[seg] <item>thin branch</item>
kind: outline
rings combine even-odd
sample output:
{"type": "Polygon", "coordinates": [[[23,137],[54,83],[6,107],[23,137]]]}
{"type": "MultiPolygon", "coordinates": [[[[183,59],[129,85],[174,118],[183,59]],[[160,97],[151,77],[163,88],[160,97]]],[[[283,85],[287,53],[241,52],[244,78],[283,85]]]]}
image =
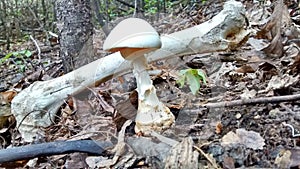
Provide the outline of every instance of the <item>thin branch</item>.
{"type": "Polygon", "coordinates": [[[30,38],[34,43],[37,49],[38,53],[39,62],[41,62],[41,50],[37,42],[32,36],[31,34],[30,37],[30,38]]]}
{"type": "Polygon", "coordinates": [[[283,124],[282,122],[283,126],[289,127],[291,129],[292,137],[299,137],[300,135],[300,133],[296,134],[295,130],[293,126],[284,122],[283,124]]]}
{"type": "Polygon", "coordinates": [[[134,12],[132,17],[136,17],[137,5],[137,0],[135,0],[134,8],[134,12]]]}
{"type": "Polygon", "coordinates": [[[243,99],[238,100],[228,101],[213,103],[208,103],[201,106],[201,107],[212,108],[229,107],[239,106],[246,105],[262,104],[271,103],[278,103],[283,102],[300,100],[300,94],[296,94],[292,95],[279,96],[269,97],[265,97],[250,99],[243,99]]]}
{"type": "MultiPolygon", "coordinates": [[[[135,8],[135,6],[126,2],[122,0],[115,0],[118,2],[126,6],[133,8],[135,8]]],[[[137,11],[145,12],[141,9],[138,9],[137,7],[137,11]]]]}
{"type": "Polygon", "coordinates": [[[201,154],[202,155],[208,160],[215,169],[220,169],[220,168],[216,162],[215,162],[211,156],[207,154],[200,148],[196,146],[193,146],[196,150],[200,152],[201,154]]]}

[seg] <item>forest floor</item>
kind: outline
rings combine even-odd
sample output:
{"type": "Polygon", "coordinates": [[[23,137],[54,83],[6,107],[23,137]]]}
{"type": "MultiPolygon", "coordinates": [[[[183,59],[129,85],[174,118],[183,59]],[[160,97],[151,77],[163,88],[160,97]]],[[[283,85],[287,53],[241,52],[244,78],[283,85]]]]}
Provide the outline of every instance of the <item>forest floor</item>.
{"type": "MultiPolygon", "coordinates": [[[[243,2],[246,7],[249,26],[253,33],[244,45],[233,51],[198,54],[160,61],[151,64],[152,78],[159,97],[171,110],[176,117],[176,121],[174,126],[160,135],[149,137],[139,137],[134,132],[134,123],[129,124],[126,130],[122,129],[127,119],[133,119],[137,107],[135,90],[136,85],[133,75],[129,73],[120,77],[114,77],[109,81],[91,89],[80,97],[70,96],[59,112],[60,116],[55,120],[56,124],[45,129],[46,134],[39,142],[62,140],[91,138],[95,140],[123,140],[126,144],[121,147],[116,147],[115,151],[107,151],[102,157],[82,159],[87,156],[82,153],[75,153],[67,155],[59,155],[40,158],[35,164],[35,168],[60,167],[73,168],[84,167],[88,164],[92,168],[108,165],[112,168],[163,168],[167,166],[171,168],[190,167],[188,163],[200,166],[197,168],[276,168],[300,167],[299,153],[300,140],[297,132],[300,127],[300,73],[300,56],[299,51],[300,25],[300,5],[293,1],[286,1],[287,8],[281,4],[274,3],[266,4],[251,3],[243,2]],[[187,85],[181,88],[177,85],[178,71],[189,68],[200,69],[206,73],[207,84],[202,84],[198,93],[194,96],[187,85]],[[211,106],[203,107],[207,103],[212,103],[211,106]],[[90,134],[91,131],[97,131],[97,134],[90,134]],[[118,157],[114,156],[119,153],[118,157]]],[[[43,42],[42,38],[36,37],[42,51],[42,61],[37,57],[38,53],[32,40],[16,43],[12,45],[11,51],[22,51],[26,49],[33,51],[29,58],[19,57],[12,58],[1,65],[1,78],[0,85],[2,108],[8,104],[4,99],[8,93],[12,99],[16,92],[11,93],[11,89],[21,90],[38,80],[46,80],[63,75],[61,60],[58,55],[59,44],[47,44],[43,42]],[[40,63],[47,63],[42,68],[40,63]]],[[[177,13],[163,16],[158,20],[150,21],[157,31],[161,34],[167,34],[185,29],[208,20],[222,10],[223,3],[214,1],[200,6],[196,9],[178,9],[177,13]]],[[[1,146],[6,147],[12,144],[22,144],[20,136],[15,134],[14,118],[9,114],[1,114],[0,124],[1,146]]],[[[108,54],[101,49],[105,36],[101,30],[95,30],[94,40],[95,56],[103,57],[108,54]]],[[[21,167],[29,161],[24,161],[13,165],[21,167]]]]}

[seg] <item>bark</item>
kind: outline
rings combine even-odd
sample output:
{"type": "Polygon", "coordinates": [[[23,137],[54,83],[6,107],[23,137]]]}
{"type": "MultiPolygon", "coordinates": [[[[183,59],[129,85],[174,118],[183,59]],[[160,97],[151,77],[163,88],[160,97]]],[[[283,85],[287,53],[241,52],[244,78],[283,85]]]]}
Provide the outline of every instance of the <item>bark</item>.
{"type": "Polygon", "coordinates": [[[7,7],[6,2],[7,1],[3,0],[2,3],[3,16],[1,16],[1,21],[4,25],[3,24],[5,32],[4,35],[5,33],[6,46],[6,50],[9,50],[10,48],[10,34],[11,36],[10,30],[11,32],[10,24],[10,20],[8,18],[7,11],[7,7]]]}
{"type": "Polygon", "coordinates": [[[93,27],[91,21],[91,10],[90,1],[72,0],[73,1],[65,0],[56,0],[56,11],[57,25],[59,32],[61,49],[60,50],[60,56],[63,60],[64,70],[66,73],[71,71],[84,65],[92,61],[93,57],[93,48],[92,41],[93,27]]]}

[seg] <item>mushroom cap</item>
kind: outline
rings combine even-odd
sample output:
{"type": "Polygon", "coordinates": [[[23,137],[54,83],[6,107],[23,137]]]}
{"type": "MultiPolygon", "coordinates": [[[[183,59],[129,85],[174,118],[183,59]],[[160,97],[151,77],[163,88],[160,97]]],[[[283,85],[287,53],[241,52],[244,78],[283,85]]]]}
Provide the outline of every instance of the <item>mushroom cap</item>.
{"type": "Polygon", "coordinates": [[[122,55],[125,59],[129,59],[126,57],[131,57],[130,54],[134,52],[139,55],[144,54],[161,47],[161,41],[159,35],[153,27],[149,23],[142,19],[136,18],[129,18],[120,22],[110,33],[104,42],[103,49],[107,51],[113,52],[120,51],[122,55]]]}

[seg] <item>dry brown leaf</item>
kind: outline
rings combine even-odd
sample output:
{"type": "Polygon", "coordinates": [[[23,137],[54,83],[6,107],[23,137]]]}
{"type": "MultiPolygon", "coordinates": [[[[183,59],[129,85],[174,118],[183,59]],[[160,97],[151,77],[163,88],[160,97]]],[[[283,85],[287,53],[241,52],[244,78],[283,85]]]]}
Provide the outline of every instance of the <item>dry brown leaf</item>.
{"type": "Polygon", "coordinates": [[[226,169],[235,169],[235,163],[234,165],[235,162],[233,158],[231,157],[226,156],[225,158],[224,156],[223,163],[223,168],[226,169]]]}
{"type": "Polygon", "coordinates": [[[299,75],[295,77],[291,76],[287,74],[284,74],[284,75],[280,77],[281,76],[272,76],[271,80],[270,80],[266,89],[266,91],[269,91],[279,89],[286,88],[295,84],[299,81],[299,79],[300,75],[299,75]]]}
{"type": "Polygon", "coordinates": [[[253,37],[249,38],[248,43],[253,47],[254,47],[255,50],[260,51],[267,47],[269,45],[269,41],[268,43],[265,39],[260,39],[252,38],[253,37]]]}
{"type": "Polygon", "coordinates": [[[169,155],[166,159],[165,169],[172,168],[177,168],[182,169],[189,168],[193,168],[196,166],[198,166],[198,160],[199,154],[198,152],[193,150],[193,140],[189,137],[182,139],[182,142],[179,143],[172,147],[171,151],[170,151],[169,155]]]}
{"type": "Polygon", "coordinates": [[[230,146],[234,147],[240,144],[246,146],[244,147],[250,148],[254,150],[261,149],[263,149],[264,144],[265,146],[264,140],[260,135],[259,133],[252,131],[248,131],[244,129],[237,129],[235,133],[231,131],[224,136],[223,136],[221,144],[223,145],[221,146],[230,146]]]}
{"type": "Polygon", "coordinates": [[[300,166],[300,150],[298,146],[297,148],[287,149],[285,149],[281,150],[275,160],[275,164],[281,169],[289,168],[293,167],[300,166]]]}
{"type": "Polygon", "coordinates": [[[0,102],[3,106],[5,103],[5,105],[10,103],[17,93],[16,91],[6,91],[4,92],[0,92],[0,102]]]}
{"type": "Polygon", "coordinates": [[[245,88],[242,94],[240,95],[241,99],[247,99],[254,98],[255,97],[257,93],[256,90],[253,89],[249,91],[248,88],[245,88]]]}
{"type": "Polygon", "coordinates": [[[293,64],[291,66],[292,72],[295,73],[299,73],[300,71],[300,54],[298,54],[295,58],[293,64]]]}
{"type": "Polygon", "coordinates": [[[232,131],[229,132],[225,135],[222,137],[222,143],[220,143],[224,146],[233,145],[239,144],[240,142],[239,138],[238,138],[237,134],[232,131]]]}
{"type": "Polygon", "coordinates": [[[248,65],[244,65],[236,69],[235,71],[239,73],[254,73],[255,71],[251,65],[247,64],[248,65]]]}
{"type": "Polygon", "coordinates": [[[244,144],[246,147],[254,149],[254,150],[259,149],[263,149],[263,147],[265,144],[265,140],[261,137],[259,133],[252,131],[247,131],[244,129],[238,129],[237,128],[236,133],[240,139],[242,144],[244,144]]]}
{"type": "Polygon", "coordinates": [[[258,65],[258,68],[261,70],[267,71],[271,71],[272,69],[277,70],[277,68],[274,64],[269,61],[265,61],[261,63],[258,65]]]}
{"type": "Polygon", "coordinates": [[[219,121],[216,126],[215,132],[218,134],[220,134],[222,132],[223,128],[223,126],[221,122],[219,121]]]}
{"type": "Polygon", "coordinates": [[[286,24],[290,23],[290,19],[288,11],[286,6],[284,5],[283,0],[279,0],[267,24],[262,28],[260,32],[257,33],[257,37],[259,38],[271,40],[270,44],[265,48],[262,50],[269,56],[274,56],[281,57],[283,53],[283,48],[281,32],[282,33],[281,27],[285,24],[286,24]]]}

